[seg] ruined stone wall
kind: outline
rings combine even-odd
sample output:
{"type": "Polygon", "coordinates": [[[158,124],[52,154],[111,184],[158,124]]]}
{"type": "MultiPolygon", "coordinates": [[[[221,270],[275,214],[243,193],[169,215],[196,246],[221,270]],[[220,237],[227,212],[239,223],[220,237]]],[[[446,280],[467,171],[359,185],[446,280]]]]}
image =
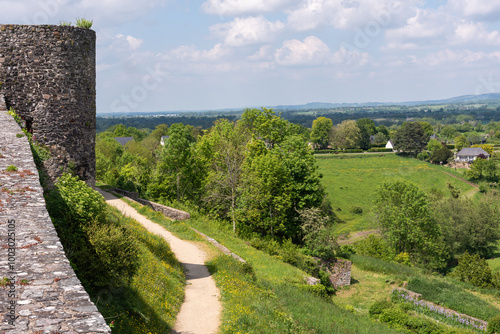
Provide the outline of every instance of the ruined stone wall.
{"type": "Polygon", "coordinates": [[[48,147],[53,157],[44,163],[45,170],[52,181],[66,170],[71,169],[91,186],[95,185],[95,158],[96,98],[95,83],[96,79],[95,66],[95,47],[96,35],[92,30],[68,26],[34,25],[0,25],[0,93],[4,94],[7,107],[11,107],[26,120],[27,128],[31,130],[36,141],[48,147]]]}
{"type": "Polygon", "coordinates": [[[55,229],[47,211],[38,174],[26,136],[22,136],[21,128],[7,112],[0,93],[0,275],[0,333],[11,334],[82,333],[111,333],[110,329],[76,276],[66,256],[55,229]]]}

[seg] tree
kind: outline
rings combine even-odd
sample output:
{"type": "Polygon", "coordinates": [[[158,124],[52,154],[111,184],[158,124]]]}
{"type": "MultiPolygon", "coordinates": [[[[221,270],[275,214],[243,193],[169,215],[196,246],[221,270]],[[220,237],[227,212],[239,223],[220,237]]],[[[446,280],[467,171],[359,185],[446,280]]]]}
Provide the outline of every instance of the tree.
{"type": "Polygon", "coordinates": [[[456,137],[455,138],[454,140],[455,144],[455,148],[459,151],[463,149],[465,147],[469,147],[469,143],[466,137],[467,136],[461,135],[456,137]]]}
{"type": "Polygon", "coordinates": [[[434,149],[430,157],[430,161],[433,163],[439,163],[446,164],[453,156],[453,152],[443,145],[440,145],[440,148],[434,149]]]}
{"type": "Polygon", "coordinates": [[[156,198],[164,198],[180,200],[191,199],[196,199],[201,187],[201,181],[203,178],[203,171],[194,151],[193,145],[195,141],[191,131],[191,127],[180,123],[176,123],[171,126],[169,130],[169,136],[162,150],[156,172],[155,179],[150,186],[150,193],[156,198]]]}
{"type": "Polygon", "coordinates": [[[436,139],[430,139],[427,145],[427,150],[433,152],[434,150],[439,149],[444,146],[436,139]]]}
{"type": "Polygon", "coordinates": [[[377,133],[381,133],[385,135],[388,139],[389,137],[389,132],[386,126],[382,124],[378,126],[376,130],[377,130],[377,133]]]}
{"type": "Polygon", "coordinates": [[[495,161],[491,159],[489,160],[483,159],[479,157],[471,164],[469,171],[468,169],[466,173],[468,177],[472,180],[476,181],[485,180],[491,182],[498,182],[500,178],[500,172],[498,167],[495,161]]]}
{"type": "Polygon", "coordinates": [[[419,122],[405,122],[397,131],[394,139],[395,141],[395,149],[398,150],[411,153],[415,152],[419,152],[425,149],[428,141],[428,138],[419,122]]]}
{"type": "Polygon", "coordinates": [[[345,149],[352,148],[356,148],[359,142],[361,136],[361,132],[355,120],[346,120],[337,125],[333,128],[330,136],[333,144],[337,147],[345,149]]]}
{"type": "Polygon", "coordinates": [[[434,132],[434,130],[432,126],[427,122],[423,121],[419,121],[419,123],[422,127],[427,137],[431,137],[434,132]]]}
{"type": "Polygon", "coordinates": [[[375,205],[374,209],[384,237],[396,254],[403,253],[408,253],[414,263],[420,262],[425,265],[437,269],[442,268],[445,264],[446,256],[444,256],[443,245],[441,239],[440,228],[432,216],[427,196],[415,183],[399,179],[385,181],[379,186],[376,191],[375,205]]]}
{"type": "Polygon", "coordinates": [[[328,118],[323,117],[319,117],[313,121],[312,127],[312,131],[310,137],[313,144],[321,148],[326,148],[328,145],[329,135],[333,126],[332,120],[328,118]]]}
{"type": "Polygon", "coordinates": [[[384,133],[380,132],[379,132],[374,135],[374,144],[385,144],[388,140],[388,138],[384,133]]]}
{"type": "Polygon", "coordinates": [[[241,200],[242,205],[238,211],[240,219],[249,231],[278,238],[292,238],[296,241],[300,241],[301,231],[298,216],[299,211],[307,208],[320,207],[325,196],[325,192],[320,182],[321,176],[317,171],[317,166],[312,152],[299,136],[288,136],[285,141],[268,150],[261,140],[253,139],[248,146],[248,152],[244,167],[244,190],[241,200]]]}
{"type": "Polygon", "coordinates": [[[364,118],[362,119],[358,119],[356,122],[360,130],[359,147],[366,150],[370,148],[371,147],[370,136],[375,134],[376,132],[376,128],[375,124],[372,119],[364,118]]]}
{"type": "Polygon", "coordinates": [[[450,254],[452,257],[467,251],[472,254],[477,253],[484,257],[490,257],[496,249],[496,245],[500,237],[500,204],[497,197],[493,194],[487,194],[480,199],[477,203],[468,198],[462,198],[458,196],[434,203],[433,208],[433,214],[434,218],[440,225],[445,243],[450,247],[450,254]]]}
{"type": "Polygon", "coordinates": [[[441,135],[442,135],[447,138],[454,138],[457,133],[457,131],[455,127],[451,125],[445,125],[441,130],[441,135]]]}
{"type": "Polygon", "coordinates": [[[277,144],[281,143],[287,136],[291,135],[293,130],[295,129],[290,123],[279,116],[271,109],[262,108],[261,110],[255,109],[246,109],[242,116],[241,122],[243,127],[245,127],[249,132],[254,134],[258,139],[262,139],[268,148],[272,148],[277,144]]]}
{"type": "Polygon", "coordinates": [[[481,287],[490,287],[492,282],[492,278],[493,278],[491,269],[485,259],[480,257],[479,254],[470,255],[467,251],[459,257],[458,266],[451,276],[457,277],[460,281],[472,283],[470,284],[481,287]]]}
{"type": "Polygon", "coordinates": [[[226,217],[230,214],[233,226],[233,232],[236,232],[236,209],[242,191],[241,187],[242,179],[243,165],[245,158],[245,146],[249,138],[249,133],[243,128],[225,119],[220,119],[214,124],[209,133],[202,137],[198,144],[199,158],[204,160],[208,171],[205,188],[206,194],[203,199],[212,211],[217,212],[219,216],[226,217]]]}

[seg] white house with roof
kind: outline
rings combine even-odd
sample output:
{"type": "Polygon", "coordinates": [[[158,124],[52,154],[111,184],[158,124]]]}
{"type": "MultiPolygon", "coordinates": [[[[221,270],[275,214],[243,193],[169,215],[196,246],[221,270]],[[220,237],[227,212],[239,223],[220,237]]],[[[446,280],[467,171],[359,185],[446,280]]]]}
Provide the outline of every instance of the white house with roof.
{"type": "Polygon", "coordinates": [[[479,148],[463,148],[462,150],[455,154],[455,161],[460,162],[472,162],[477,159],[478,155],[484,155],[488,160],[490,156],[491,155],[484,150],[485,149],[479,148]]]}
{"type": "Polygon", "coordinates": [[[163,146],[165,145],[165,143],[169,137],[170,136],[161,136],[160,144],[163,146]]]}
{"type": "Polygon", "coordinates": [[[392,141],[393,140],[389,140],[386,145],[385,148],[389,149],[393,149],[394,151],[394,145],[392,141]]]}

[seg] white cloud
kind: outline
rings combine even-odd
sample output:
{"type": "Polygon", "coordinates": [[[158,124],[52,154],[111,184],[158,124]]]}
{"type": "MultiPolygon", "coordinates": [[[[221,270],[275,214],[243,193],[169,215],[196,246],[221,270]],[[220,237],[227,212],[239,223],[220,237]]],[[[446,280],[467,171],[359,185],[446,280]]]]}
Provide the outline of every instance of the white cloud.
{"type": "Polygon", "coordinates": [[[488,32],[482,23],[475,23],[470,22],[458,24],[455,30],[455,42],[458,44],[482,44],[496,46],[500,45],[500,35],[498,31],[492,31],[488,32]]]}
{"type": "Polygon", "coordinates": [[[225,56],[230,52],[223,47],[219,42],[212,49],[206,50],[198,50],[195,45],[187,46],[181,46],[173,50],[167,54],[167,59],[172,57],[184,61],[192,61],[196,62],[205,61],[215,61],[219,60],[225,56]]]}
{"type": "Polygon", "coordinates": [[[131,50],[134,51],[138,49],[141,45],[143,43],[143,39],[139,39],[129,35],[127,36],[121,35],[123,34],[118,34],[116,37],[119,39],[124,40],[127,42],[131,50]]]}
{"type": "Polygon", "coordinates": [[[213,35],[224,40],[224,44],[231,46],[242,46],[268,42],[272,41],[278,32],[284,29],[284,25],[281,21],[271,22],[261,16],[256,17],[236,18],[232,22],[218,24],[211,26],[210,29],[213,35]]]}
{"type": "Polygon", "coordinates": [[[328,62],[330,58],[330,50],[326,44],[318,38],[314,36],[306,37],[303,42],[295,39],[289,40],[283,42],[283,47],[277,50],[276,49],[275,58],[276,62],[281,65],[310,65],[328,62]]]}
{"type": "Polygon", "coordinates": [[[307,0],[300,6],[288,11],[288,22],[291,27],[296,30],[303,31],[312,30],[324,25],[330,25],[338,29],[357,29],[370,28],[376,26],[376,29],[382,29],[392,26],[397,26],[403,23],[406,18],[412,15],[415,10],[414,4],[419,3],[419,0],[410,0],[405,2],[388,0],[373,0],[369,1],[351,0],[307,0]]]}
{"type": "Polygon", "coordinates": [[[500,1],[496,0],[449,0],[448,5],[452,10],[470,18],[480,19],[487,20],[498,20],[500,17],[500,1]]]}
{"type": "Polygon", "coordinates": [[[283,8],[296,0],[208,0],[203,3],[201,7],[206,13],[220,15],[234,16],[272,12],[283,8]]]}
{"type": "Polygon", "coordinates": [[[500,51],[497,51],[489,53],[481,51],[457,50],[445,49],[428,55],[420,59],[415,60],[415,62],[421,65],[434,66],[432,67],[450,65],[460,66],[476,64],[485,65],[484,63],[491,65],[498,65],[500,62],[500,51]]]}

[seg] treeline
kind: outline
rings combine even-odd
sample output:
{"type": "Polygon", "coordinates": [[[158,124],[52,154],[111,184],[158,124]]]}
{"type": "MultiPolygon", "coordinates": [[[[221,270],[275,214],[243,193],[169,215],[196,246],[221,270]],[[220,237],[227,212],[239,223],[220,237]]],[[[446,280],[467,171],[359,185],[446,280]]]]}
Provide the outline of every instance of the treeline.
{"type": "MultiPolygon", "coordinates": [[[[169,126],[176,123],[181,123],[190,125],[194,127],[199,127],[203,129],[208,129],[214,124],[212,123],[223,116],[169,116],[162,116],[156,117],[150,116],[152,117],[129,117],[111,118],[97,117],[96,122],[96,129],[97,133],[105,131],[111,127],[121,124],[127,127],[133,127],[139,129],[154,129],[161,124],[165,124],[169,126]]],[[[238,116],[233,115],[224,115],[223,117],[234,122],[238,116]]]]}
{"type": "MultiPolygon", "coordinates": [[[[355,120],[365,118],[377,118],[377,123],[388,127],[392,125],[400,125],[410,118],[429,119],[433,122],[445,125],[461,123],[464,117],[468,120],[475,120],[479,123],[485,124],[491,121],[500,121],[500,110],[483,107],[466,110],[459,108],[451,107],[447,109],[442,108],[435,110],[423,107],[419,108],[413,107],[377,107],[369,108],[358,108],[321,109],[301,110],[286,110],[278,111],[279,115],[284,119],[307,128],[311,128],[313,121],[318,117],[325,117],[331,119],[335,125],[347,120],[355,120]]],[[[138,129],[147,128],[152,129],[161,124],[171,125],[177,123],[187,124],[204,129],[209,129],[216,119],[225,118],[234,121],[241,118],[243,111],[231,113],[229,112],[218,115],[208,112],[202,113],[198,116],[193,116],[123,117],[110,118],[106,117],[97,117],[96,132],[101,132],[111,127],[120,124],[138,129]]]]}

